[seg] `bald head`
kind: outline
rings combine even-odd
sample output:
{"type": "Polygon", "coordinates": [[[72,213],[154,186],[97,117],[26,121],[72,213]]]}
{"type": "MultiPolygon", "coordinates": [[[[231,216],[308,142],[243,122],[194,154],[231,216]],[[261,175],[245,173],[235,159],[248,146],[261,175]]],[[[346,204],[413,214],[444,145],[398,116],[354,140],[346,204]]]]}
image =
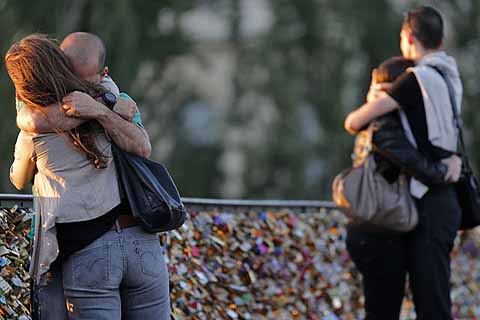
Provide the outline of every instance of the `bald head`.
{"type": "Polygon", "coordinates": [[[104,67],[105,61],[105,46],[102,40],[97,36],[93,34],[84,32],[76,32],[68,35],[61,43],[60,47],[68,58],[69,58],[77,74],[86,80],[96,81],[96,79],[92,78],[98,76],[104,67]]]}

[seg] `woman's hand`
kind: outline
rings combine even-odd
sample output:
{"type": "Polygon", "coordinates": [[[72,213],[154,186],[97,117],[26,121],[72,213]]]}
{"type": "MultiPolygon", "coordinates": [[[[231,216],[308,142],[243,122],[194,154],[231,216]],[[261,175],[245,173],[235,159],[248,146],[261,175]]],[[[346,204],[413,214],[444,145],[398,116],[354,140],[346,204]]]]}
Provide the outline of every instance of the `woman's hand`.
{"type": "Polygon", "coordinates": [[[391,83],[383,83],[379,84],[375,84],[371,86],[370,86],[366,99],[367,102],[371,102],[387,95],[385,91],[387,88],[391,87],[391,83]]]}
{"type": "Polygon", "coordinates": [[[102,115],[104,110],[106,107],[102,104],[98,102],[88,94],[79,91],[75,91],[65,96],[62,101],[63,103],[62,107],[65,111],[66,115],[70,117],[75,117],[87,119],[95,119],[102,115]]]}
{"type": "Polygon", "coordinates": [[[385,90],[389,89],[392,85],[392,83],[387,82],[377,83],[376,79],[377,79],[376,73],[378,69],[374,69],[372,72],[371,84],[370,85],[369,90],[367,94],[366,100],[367,102],[371,102],[382,97],[386,95],[385,90]]]}
{"type": "Polygon", "coordinates": [[[460,178],[462,166],[462,162],[461,158],[456,155],[453,155],[448,158],[442,159],[441,162],[448,166],[448,168],[447,172],[445,176],[445,181],[453,183],[458,182],[459,178],[460,178]]]}

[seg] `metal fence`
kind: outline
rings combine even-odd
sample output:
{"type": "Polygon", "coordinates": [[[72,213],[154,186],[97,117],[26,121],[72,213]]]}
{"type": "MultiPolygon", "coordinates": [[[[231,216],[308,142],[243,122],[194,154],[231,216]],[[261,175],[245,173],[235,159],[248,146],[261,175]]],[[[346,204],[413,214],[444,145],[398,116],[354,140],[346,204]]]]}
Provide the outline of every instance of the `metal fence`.
{"type": "MultiPolygon", "coordinates": [[[[315,211],[321,208],[331,209],[335,208],[334,202],[324,201],[290,200],[247,200],[225,199],[186,198],[182,198],[183,203],[189,208],[196,210],[211,210],[217,208],[221,208],[230,212],[261,209],[273,209],[286,208],[295,210],[295,212],[304,213],[315,211]]],[[[12,207],[16,205],[23,208],[32,208],[33,204],[33,195],[29,194],[0,194],[0,208],[5,208],[12,207]]]]}

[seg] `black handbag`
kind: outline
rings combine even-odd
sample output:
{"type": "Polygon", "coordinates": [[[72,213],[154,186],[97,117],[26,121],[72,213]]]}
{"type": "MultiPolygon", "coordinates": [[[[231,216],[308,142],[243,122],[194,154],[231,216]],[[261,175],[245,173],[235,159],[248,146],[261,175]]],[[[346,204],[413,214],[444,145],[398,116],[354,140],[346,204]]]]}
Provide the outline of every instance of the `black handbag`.
{"type": "Polygon", "coordinates": [[[112,143],[112,153],[116,167],[117,175],[122,196],[128,200],[133,215],[140,223],[145,230],[152,233],[161,232],[177,229],[185,222],[187,215],[186,210],[182,202],[178,191],[167,169],[160,163],[126,152],[119,148],[116,144],[112,143]]]}
{"type": "Polygon", "coordinates": [[[461,178],[456,185],[456,191],[458,199],[462,212],[462,216],[460,228],[462,230],[466,230],[474,228],[480,225],[480,190],[478,180],[473,171],[468,157],[466,148],[463,137],[462,123],[460,117],[457,112],[456,102],[453,87],[450,81],[439,68],[433,67],[442,77],[446,83],[448,89],[454,117],[455,124],[457,128],[459,137],[459,149],[462,159],[462,173],[461,178]]]}

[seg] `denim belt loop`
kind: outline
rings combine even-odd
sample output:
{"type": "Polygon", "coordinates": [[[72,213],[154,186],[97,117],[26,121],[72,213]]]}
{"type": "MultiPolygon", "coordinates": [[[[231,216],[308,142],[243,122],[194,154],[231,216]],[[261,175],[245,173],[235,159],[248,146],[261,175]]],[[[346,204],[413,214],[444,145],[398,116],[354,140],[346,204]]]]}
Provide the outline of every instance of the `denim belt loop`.
{"type": "Polygon", "coordinates": [[[115,228],[117,233],[121,233],[122,232],[122,228],[121,227],[118,219],[116,219],[115,222],[115,228]]]}

